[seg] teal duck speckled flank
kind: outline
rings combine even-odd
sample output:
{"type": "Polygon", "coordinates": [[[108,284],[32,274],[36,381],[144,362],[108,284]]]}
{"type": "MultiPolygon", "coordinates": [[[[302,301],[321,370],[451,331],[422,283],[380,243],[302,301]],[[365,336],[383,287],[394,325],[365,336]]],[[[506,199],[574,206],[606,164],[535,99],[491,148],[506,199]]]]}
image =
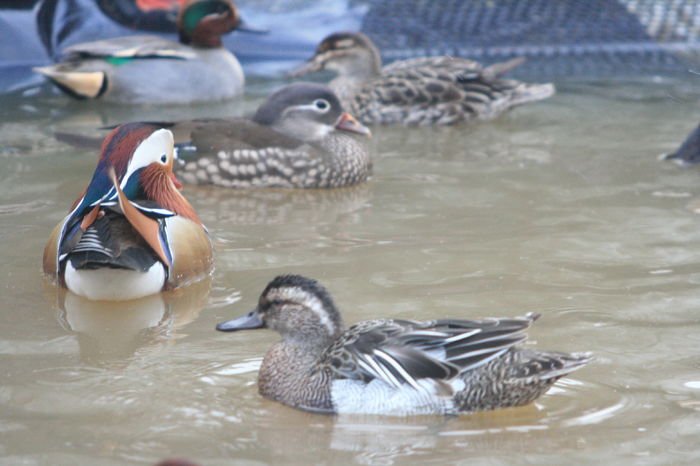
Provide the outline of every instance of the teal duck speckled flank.
{"type": "Polygon", "coordinates": [[[493,119],[514,106],[547,98],[555,93],[553,84],[529,84],[510,79],[502,79],[501,75],[522,63],[523,59],[515,59],[485,67],[471,60],[451,57],[428,57],[397,61],[382,67],[380,55],[376,47],[366,35],[355,32],[343,32],[330,35],[321,42],[312,58],[291,72],[289,76],[299,76],[322,69],[335,71],[338,75],[329,84],[342,101],[345,108],[352,113],[364,124],[425,125],[448,125],[493,119]]]}
{"type": "Polygon", "coordinates": [[[191,206],[178,190],[181,186],[172,173],[174,154],[173,136],[170,131],[142,123],[132,123],[117,127],[105,139],[93,177],[68,214],[55,228],[44,250],[43,269],[48,278],[78,295],[95,300],[122,300],[135,299],[180,287],[210,275],[213,265],[212,248],[207,231],[191,206]]]}
{"type": "Polygon", "coordinates": [[[314,280],[296,275],[277,276],[262,292],[256,309],[244,316],[217,325],[219,331],[231,331],[264,327],[279,332],[283,338],[265,354],[258,378],[259,391],[265,397],[296,408],[325,412],[405,415],[428,414],[456,414],[518,406],[530,403],[547,391],[557,379],[583,366],[592,359],[588,353],[568,354],[515,347],[526,339],[525,331],[540,315],[530,313],[520,318],[493,318],[481,320],[442,319],[423,322],[394,319],[380,319],[357,323],[345,331],[341,317],[329,293],[314,280]]]}
{"type": "Polygon", "coordinates": [[[43,74],[65,93],[77,99],[97,99],[108,102],[130,104],[159,104],[216,101],[233,97],[243,92],[244,76],[237,58],[222,46],[221,35],[231,31],[241,22],[238,10],[230,0],[188,0],[181,6],[177,21],[180,43],[155,36],[129,36],[73,45],[62,51],[65,57],[63,61],[54,65],[34,69],[43,74]]]}
{"type": "Polygon", "coordinates": [[[339,100],[330,89],[320,84],[298,83],[284,87],[272,94],[258,109],[252,119],[204,120],[176,123],[172,128],[175,133],[184,133],[177,126],[188,126],[184,132],[191,137],[178,152],[179,161],[176,171],[185,183],[210,184],[233,188],[272,187],[293,188],[332,188],[352,185],[366,180],[371,171],[371,158],[365,145],[349,134],[369,136],[371,132],[343,110],[339,100]]]}

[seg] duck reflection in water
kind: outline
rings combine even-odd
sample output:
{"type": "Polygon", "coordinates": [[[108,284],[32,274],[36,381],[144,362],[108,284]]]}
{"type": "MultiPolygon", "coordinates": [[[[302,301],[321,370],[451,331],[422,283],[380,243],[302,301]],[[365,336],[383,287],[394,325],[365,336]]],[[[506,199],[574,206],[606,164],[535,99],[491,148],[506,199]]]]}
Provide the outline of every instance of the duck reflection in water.
{"type": "Polygon", "coordinates": [[[146,354],[172,344],[183,335],[178,332],[194,321],[207,303],[211,287],[211,277],[184,288],[154,295],[135,300],[115,302],[105,301],[92,301],[74,294],[67,290],[51,286],[47,283],[45,287],[48,300],[54,303],[58,321],[65,329],[75,333],[81,361],[88,365],[125,367],[135,360],[146,354]]]}
{"type": "Polygon", "coordinates": [[[282,225],[288,223],[303,223],[313,227],[347,221],[348,215],[359,212],[369,207],[373,192],[372,187],[365,184],[333,189],[305,190],[277,188],[246,190],[231,190],[208,186],[189,186],[187,190],[188,199],[209,217],[215,217],[220,223],[239,225],[282,225]]]}

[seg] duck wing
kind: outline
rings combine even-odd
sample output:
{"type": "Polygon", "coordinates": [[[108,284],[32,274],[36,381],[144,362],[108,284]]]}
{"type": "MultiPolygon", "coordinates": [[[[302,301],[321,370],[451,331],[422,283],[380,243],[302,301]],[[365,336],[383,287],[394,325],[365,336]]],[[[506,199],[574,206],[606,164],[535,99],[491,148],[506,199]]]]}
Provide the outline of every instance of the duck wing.
{"type": "Polygon", "coordinates": [[[463,73],[470,71],[479,72],[484,68],[481,64],[475,61],[467,59],[443,56],[437,57],[421,57],[395,61],[382,67],[382,75],[386,76],[397,73],[423,68],[446,71],[458,69],[463,73]]]}
{"type": "Polygon", "coordinates": [[[200,184],[213,184],[228,187],[249,187],[259,185],[270,187],[301,187],[317,185],[320,177],[326,172],[322,168],[324,161],[320,151],[311,145],[277,132],[269,128],[245,119],[231,119],[219,121],[208,121],[191,129],[191,140],[189,145],[185,144],[178,148],[179,166],[175,169],[185,182],[200,184]]]}
{"type": "Polygon", "coordinates": [[[426,57],[395,62],[383,68],[382,75],[366,84],[357,92],[351,105],[353,113],[363,122],[385,124],[399,123],[407,125],[448,125],[470,120],[494,118],[510,107],[532,100],[537,100],[550,96],[554,91],[552,85],[527,85],[518,81],[499,78],[503,74],[525,61],[519,58],[485,67],[472,60],[448,57],[426,57]]]}
{"type": "Polygon", "coordinates": [[[190,47],[171,40],[155,36],[143,35],[139,36],[131,36],[108,39],[72,45],[62,51],[69,61],[92,57],[98,57],[120,59],[145,58],[156,58],[190,59],[196,56],[190,47]]]}
{"type": "Polygon", "coordinates": [[[443,319],[425,322],[402,320],[379,320],[364,322],[351,327],[322,357],[322,364],[333,368],[334,378],[362,380],[367,383],[374,379],[379,379],[397,388],[407,384],[422,391],[421,379],[429,379],[436,382],[448,382],[460,374],[475,369],[500,356],[518,343],[526,339],[524,332],[539,315],[529,314],[521,318],[470,320],[443,319]]]}
{"type": "Polygon", "coordinates": [[[92,224],[84,230],[78,229],[62,246],[60,252],[62,257],[70,261],[75,270],[86,269],[92,269],[105,267],[135,270],[146,272],[155,262],[159,260],[148,244],[134,229],[122,214],[109,208],[104,208],[92,224]]]}

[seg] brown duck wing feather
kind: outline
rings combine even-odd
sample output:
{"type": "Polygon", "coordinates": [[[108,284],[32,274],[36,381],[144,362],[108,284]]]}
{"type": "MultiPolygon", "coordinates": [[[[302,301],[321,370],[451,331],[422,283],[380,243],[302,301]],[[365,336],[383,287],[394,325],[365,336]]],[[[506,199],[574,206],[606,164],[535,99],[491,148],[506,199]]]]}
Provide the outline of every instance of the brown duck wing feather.
{"type": "Polygon", "coordinates": [[[394,73],[409,70],[413,70],[423,68],[441,69],[446,70],[455,69],[459,69],[463,72],[473,71],[480,72],[484,68],[480,63],[464,58],[457,58],[445,56],[437,57],[421,57],[396,61],[382,67],[382,75],[386,76],[394,73]]]}
{"type": "Polygon", "coordinates": [[[323,155],[315,147],[248,120],[241,120],[235,121],[231,120],[215,124],[209,123],[193,130],[191,141],[196,150],[196,154],[180,153],[181,166],[175,170],[184,182],[200,184],[212,184],[226,187],[245,188],[259,185],[269,187],[312,187],[323,185],[322,177],[328,172],[320,169],[324,164],[323,155]]]}
{"type": "Polygon", "coordinates": [[[518,58],[484,68],[479,63],[466,59],[446,57],[426,57],[395,62],[383,68],[381,76],[364,85],[350,103],[352,113],[363,122],[368,124],[447,125],[478,119],[482,120],[494,118],[512,106],[547,97],[553,93],[552,85],[529,85],[514,80],[502,79],[498,76],[523,63],[523,59],[518,58]]]}
{"type": "Polygon", "coordinates": [[[200,151],[202,147],[208,151],[220,150],[229,148],[234,149],[253,148],[257,149],[274,146],[286,149],[295,149],[302,145],[302,141],[287,136],[268,127],[260,125],[250,120],[241,118],[217,121],[213,120],[202,120],[202,124],[197,127],[196,123],[191,130],[191,141],[200,151]]]}

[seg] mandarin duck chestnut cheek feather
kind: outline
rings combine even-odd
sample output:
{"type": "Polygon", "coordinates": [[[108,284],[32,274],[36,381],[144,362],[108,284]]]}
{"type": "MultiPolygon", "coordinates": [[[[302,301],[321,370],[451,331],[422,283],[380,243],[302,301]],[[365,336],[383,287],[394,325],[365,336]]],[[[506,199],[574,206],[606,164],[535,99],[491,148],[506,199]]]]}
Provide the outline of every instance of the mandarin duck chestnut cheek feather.
{"type": "Polygon", "coordinates": [[[116,127],[106,138],[101,149],[97,167],[89,184],[74,204],[70,212],[55,228],[44,251],[43,270],[48,277],[76,294],[95,300],[119,300],[134,299],[179,287],[204,278],[213,268],[212,248],[207,231],[191,206],[179,191],[179,185],[172,171],[174,152],[173,137],[170,131],[143,123],[132,123],[116,127]]]}
{"type": "Polygon", "coordinates": [[[155,36],[129,36],[73,45],[63,50],[64,60],[54,65],[35,68],[66,94],[77,99],[98,99],[114,103],[137,104],[187,103],[202,101],[216,101],[231,98],[243,91],[244,79],[242,68],[236,58],[222,46],[221,35],[230,32],[240,24],[240,15],[231,0],[186,0],[180,9],[177,21],[180,43],[155,36]]]}
{"type": "Polygon", "coordinates": [[[174,125],[173,132],[185,124],[194,126],[190,131],[190,140],[178,154],[180,165],[176,166],[176,172],[186,183],[209,184],[233,188],[270,187],[293,188],[334,188],[348,186],[366,180],[371,172],[371,158],[366,146],[352,135],[370,136],[370,131],[344,110],[335,94],[325,86],[311,83],[296,83],[282,88],[267,98],[251,119],[205,120],[198,123],[186,122],[174,125]]]}
{"type": "Polygon", "coordinates": [[[244,316],[217,325],[219,331],[233,331],[266,327],[281,334],[282,339],[265,354],[258,378],[258,390],[265,397],[296,408],[325,412],[403,415],[432,414],[456,414],[518,406],[530,403],[546,392],[561,377],[582,367],[592,359],[588,353],[564,353],[521,348],[515,346],[526,340],[525,332],[540,315],[530,313],[522,317],[478,320],[441,319],[422,322],[399,319],[380,319],[361,322],[346,329],[329,293],[315,280],[295,275],[282,275],[272,280],[264,290],[255,309],[244,316]]]}
{"type": "Polygon", "coordinates": [[[382,67],[379,51],[365,34],[354,32],[339,32],[326,37],[319,45],[313,57],[290,73],[291,76],[299,76],[324,69],[335,71],[338,75],[328,84],[342,101],[345,108],[352,113],[364,124],[389,124],[413,126],[448,125],[493,119],[514,106],[547,98],[555,93],[553,84],[531,84],[500,78],[503,74],[522,63],[523,59],[519,58],[485,67],[471,60],[449,57],[428,57],[397,61],[382,67]]]}

